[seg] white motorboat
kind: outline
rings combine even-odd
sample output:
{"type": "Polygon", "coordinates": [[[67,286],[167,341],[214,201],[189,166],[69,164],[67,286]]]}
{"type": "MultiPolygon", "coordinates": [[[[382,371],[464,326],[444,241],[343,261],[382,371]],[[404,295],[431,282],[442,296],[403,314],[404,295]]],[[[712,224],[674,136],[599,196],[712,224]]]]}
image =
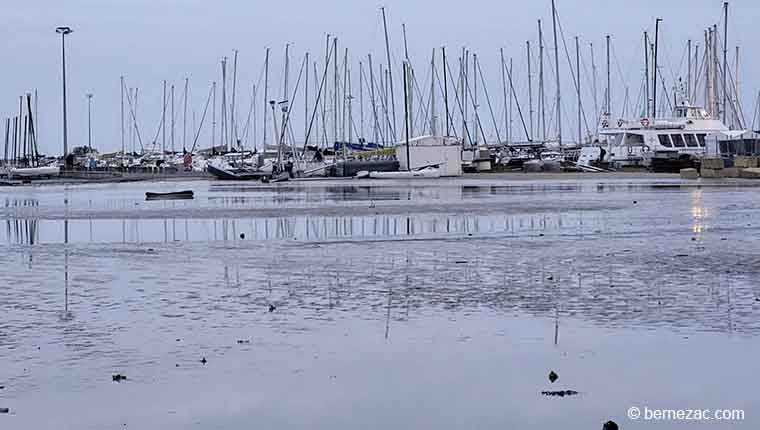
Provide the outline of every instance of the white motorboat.
{"type": "Polygon", "coordinates": [[[727,132],[728,128],[719,120],[714,118],[704,109],[684,103],[674,108],[672,118],[651,120],[645,117],[634,121],[619,119],[615,124],[611,124],[608,118],[603,119],[599,133],[602,137],[606,137],[606,155],[604,160],[617,167],[634,166],[646,166],[654,154],[665,152],[691,156],[702,156],[705,152],[705,140],[706,136],[727,132]]]}

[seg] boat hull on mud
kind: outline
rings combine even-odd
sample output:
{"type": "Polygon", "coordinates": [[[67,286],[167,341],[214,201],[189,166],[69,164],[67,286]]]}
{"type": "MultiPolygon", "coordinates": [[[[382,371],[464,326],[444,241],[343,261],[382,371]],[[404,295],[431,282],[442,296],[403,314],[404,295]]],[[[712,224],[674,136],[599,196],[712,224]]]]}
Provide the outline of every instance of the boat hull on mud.
{"type": "Polygon", "coordinates": [[[56,166],[52,167],[43,167],[21,168],[10,168],[7,173],[8,176],[13,177],[24,178],[28,179],[35,178],[41,178],[57,176],[60,174],[60,168],[56,166]]]}
{"type": "Polygon", "coordinates": [[[260,180],[269,176],[270,176],[270,173],[256,170],[231,168],[227,169],[214,166],[210,164],[207,167],[208,173],[220,180],[260,180]]]}

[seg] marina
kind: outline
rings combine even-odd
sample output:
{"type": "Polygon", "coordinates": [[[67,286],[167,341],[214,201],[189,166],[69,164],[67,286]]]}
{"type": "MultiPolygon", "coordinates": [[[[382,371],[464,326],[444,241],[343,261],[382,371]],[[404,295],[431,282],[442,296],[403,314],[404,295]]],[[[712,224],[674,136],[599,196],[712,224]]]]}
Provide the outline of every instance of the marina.
{"type": "Polygon", "coordinates": [[[19,62],[0,85],[0,429],[470,429],[756,429],[760,424],[757,378],[760,352],[760,221],[760,97],[754,74],[752,5],[735,2],[639,4],[554,0],[506,5],[487,0],[454,6],[428,0],[371,5],[348,2],[265,4],[188,2],[180,8],[162,3],[93,5],[74,0],[45,14],[22,5],[6,14],[11,42],[0,53],[19,62]],[[697,411],[704,419],[684,419],[678,412],[697,411]]]}

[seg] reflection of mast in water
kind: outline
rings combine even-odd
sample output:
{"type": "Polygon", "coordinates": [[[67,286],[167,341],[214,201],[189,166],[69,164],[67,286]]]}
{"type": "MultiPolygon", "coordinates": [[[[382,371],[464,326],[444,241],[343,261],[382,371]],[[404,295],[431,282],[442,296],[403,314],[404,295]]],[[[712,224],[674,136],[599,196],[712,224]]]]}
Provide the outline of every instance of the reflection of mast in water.
{"type": "Polygon", "coordinates": [[[68,240],[69,232],[69,225],[68,220],[64,220],[64,290],[65,288],[64,297],[64,310],[63,319],[68,319],[72,316],[69,312],[68,299],[69,275],[69,266],[68,262],[69,258],[68,240]]]}
{"type": "Polygon", "coordinates": [[[36,219],[16,219],[12,220],[6,220],[6,231],[7,239],[9,244],[26,245],[34,245],[39,241],[38,220],[36,219]]]}
{"type": "Polygon", "coordinates": [[[389,286],[388,293],[388,301],[386,318],[385,337],[386,341],[389,337],[390,317],[391,312],[392,294],[392,288],[393,287],[389,286]]]}

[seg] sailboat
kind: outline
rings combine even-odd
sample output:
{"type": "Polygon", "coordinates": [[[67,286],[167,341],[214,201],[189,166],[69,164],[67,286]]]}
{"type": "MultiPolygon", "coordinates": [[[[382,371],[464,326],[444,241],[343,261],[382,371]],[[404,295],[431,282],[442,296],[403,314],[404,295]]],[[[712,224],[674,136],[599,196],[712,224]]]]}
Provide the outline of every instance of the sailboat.
{"type": "MultiPolygon", "coordinates": [[[[0,171],[3,175],[9,178],[35,179],[56,176],[61,172],[59,166],[40,166],[40,160],[41,156],[38,151],[37,140],[34,123],[35,116],[32,111],[31,104],[31,94],[26,93],[26,101],[27,113],[23,120],[23,125],[21,125],[21,108],[24,97],[21,97],[19,108],[18,127],[14,126],[13,149],[14,159],[6,164],[4,171],[0,171]]],[[[8,134],[6,129],[6,154],[8,149],[8,134]]]]}

